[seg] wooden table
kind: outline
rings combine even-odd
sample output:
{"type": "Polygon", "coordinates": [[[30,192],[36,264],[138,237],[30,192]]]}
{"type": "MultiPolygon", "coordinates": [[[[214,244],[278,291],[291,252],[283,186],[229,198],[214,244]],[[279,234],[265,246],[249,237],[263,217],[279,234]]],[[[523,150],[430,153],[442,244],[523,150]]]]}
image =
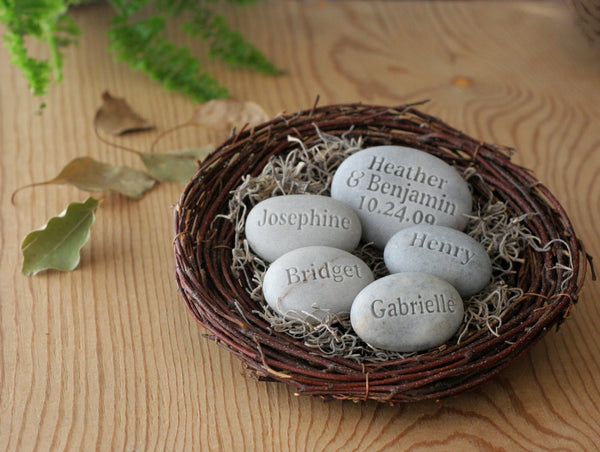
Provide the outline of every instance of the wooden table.
{"type": "MultiPolygon", "coordinates": [[[[1,220],[0,233],[0,450],[139,450],[290,450],[596,450],[600,448],[600,286],[588,277],[578,304],[559,331],[552,330],[529,353],[490,382],[468,394],[444,400],[393,407],[377,403],[325,402],[318,398],[298,397],[286,386],[247,379],[238,360],[206,338],[179,298],[173,277],[172,208],[183,186],[165,183],[137,202],[107,193],[78,269],[72,273],[48,272],[31,278],[21,275],[20,243],[26,234],[63,210],[69,202],[86,200],[87,194],[66,186],[49,186],[20,192],[11,206],[10,195],[18,186],[54,177],[70,159],[87,155],[103,161],[141,167],[135,156],[100,142],[93,134],[92,120],[104,90],[125,98],[162,131],[187,119],[196,106],[179,95],[162,91],[155,83],[111,58],[104,33],[110,18],[108,7],[97,5],[79,10],[74,17],[84,31],[79,47],[67,50],[64,82],[52,88],[43,115],[34,114],[40,101],[30,96],[21,74],[8,64],[7,50],[0,50],[0,178],[1,220]]],[[[318,94],[321,104],[358,101],[393,105],[430,98],[422,109],[477,138],[518,148],[513,160],[529,168],[555,193],[571,218],[589,253],[600,257],[600,51],[585,40],[566,5],[557,1],[499,2],[296,2],[267,0],[243,9],[224,9],[226,17],[288,73],[278,78],[231,70],[214,61],[205,66],[228,86],[236,99],[258,101],[271,115],[311,107],[318,94]]],[[[226,132],[186,128],[160,142],[164,150],[222,141],[226,132]]],[[[137,149],[147,149],[157,132],[114,139],[137,149]]],[[[182,43],[188,39],[174,30],[172,35],[182,43]]]]}

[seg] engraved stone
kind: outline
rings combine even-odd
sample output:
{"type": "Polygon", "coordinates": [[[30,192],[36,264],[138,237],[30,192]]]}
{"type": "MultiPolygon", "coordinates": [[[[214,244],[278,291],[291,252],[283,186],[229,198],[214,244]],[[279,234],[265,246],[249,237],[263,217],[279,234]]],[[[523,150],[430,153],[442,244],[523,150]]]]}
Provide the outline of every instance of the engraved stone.
{"type": "Polygon", "coordinates": [[[456,288],[462,297],[470,296],[478,292],[488,284],[491,276],[492,268],[490,259],[483,245],[463,232],[450,228],[438,226],[420,225],[399,231],[390,239],[385,248],[384,253],[385,265],[391,273],[414,272],[429,273],[447,281],[456,288]]]}
{"type": "Polygon", "coordinates": [[[361,235],[361,224],[355,212],[348,206],[330,197],[307,194],[295,194],[269,198],[257,204],[250,212],[246,220],[246,237],[250,246],[255,253],[267,261],[271,262],[287,252],[297,248],[320,245],[351,251],[358,245],[361,235]]]}
{"type": "Polygon", "coordinates": [[[331,196],[354,208],[361,221],[364,240],[382,249],[393,234],[402,229],[419,224],[432,224],[446,226],[462,230],[466,226],[467,220],[466,214],[471,213],[472,197],[467,183],[455,169],[442,160],[426,152],[411,148],[396,146],[378,146],[365,149],[354,154],[343,161],[332,179],[331,196]]]}
{"type": "Polygon", "coordinates": [[[296,319],[303,319],[311,323],[319,322],[328,311],[338,315],[348,314],[355,296],[374,279],[372,272],[362,260],[346,251],[330,247],[320,246],[311,246],[293,250],[285,254],[272,263],[264,275],[263,284],[263,294],[270,307],[285,317],[296,319]]]}
{"type": "Polygon", "coordinates": [[[356,296],[351,311],[351,323],[356,334],[371,346],[382,349],[403,352],[413,352],[426,350],[443,344],[453,336],[462,322],[464,310],[462,299],[454,287],[447,282],[432,275],[421,273],[398,273],[381,278],[369,285],[356,296]]]}

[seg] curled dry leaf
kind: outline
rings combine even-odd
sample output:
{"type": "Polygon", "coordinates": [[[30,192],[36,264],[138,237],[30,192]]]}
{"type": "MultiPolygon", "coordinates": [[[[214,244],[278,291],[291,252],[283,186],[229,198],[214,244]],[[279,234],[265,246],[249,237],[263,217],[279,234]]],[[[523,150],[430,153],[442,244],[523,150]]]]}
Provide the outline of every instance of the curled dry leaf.
{"type": "Polygon", "coordinates": [[[66,165],[56,177],[48,181],[29,185],[22,187],[13,193],[13,201],[16,193],[22,189],[35,186],[54,184],[70,184],[84,191],[94,192],[110,190],[119,193],[131,198],[139,198],[157,183],[155,179],[146,173],[126,166],[115,166],[95,160],[89,157],[81,157],[73,160],[66,165]]]}
{"type": "Polygon", "coordinates": [[[135,112],[134,112],[125,99],[113,97],[107,90],[102,95],[103,104],[97,111],[94,118],[94,126],[96,129],[112,135],[121,135],[130,132],[148,130],[155,128],[152,124],[135,112]]]}
{"type": "Polygon", "coordinates": [[[253,102],[243,101],[238,101],[230,99],[221,99],[207,102],[203,104],[195,110],[189,121],[190,124],[218,129],[226,128],[230,129],[235,128],[240,128],[247,124],[248,126],[252,127],[262,123],[270,119],[268,115],[261,106],[253,102]]]}
{"type": "Polygon", "coordinates": [[[174,182],[184,184],[190,179],[196,170],[197,166],[197,161],[203,158],[210,152],[214,150],[214,146],[210,145],[199,148],[195,148],[165,153],[138,153],[147,169],[153,176],[162,181],[174,182]]]}
{"type": "Polygon", "coordinates": [[[75,269],[80,261],[80,250],[90,237],[90,229],[95,220],[95,211],[101,202],[90,197],[83,203],[71,203],[59,216],[51,218],[43,228],[32,232],[25,237],[21,247],[24,258],[22,269],[22,273],[26,275],[34,275],[42,270],[53,269],[68,271],[75,269]]]}

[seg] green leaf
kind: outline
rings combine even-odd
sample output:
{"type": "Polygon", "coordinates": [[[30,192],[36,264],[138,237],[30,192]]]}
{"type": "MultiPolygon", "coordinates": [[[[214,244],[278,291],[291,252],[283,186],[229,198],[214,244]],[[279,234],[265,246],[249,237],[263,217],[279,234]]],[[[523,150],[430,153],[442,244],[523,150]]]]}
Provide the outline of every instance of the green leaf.
{"type": "Polygon", "coordinates": [[[49,269],[55,269],[63,271],[69,271],[75,269],[80,261],[80,250],[90,237],[90,229],[95,220],[95,211],[101,202],[90,197],[83,203],[71,203],[64,212],[57,217],[52,217],[43,228],[32,232],[25,237],[21,247],[24,258],[22,269],[22,273],[26,275],[34,275],[41,271],[49,269]]]}
{"type": "Polygon", "coordinates": [[[210,152],[214,150],[214,146],[210,145],[199,148],[188,149],[165,153],[138,153],[147,169],[153,176],[162,181],[176,182],[182,184],[186,183],[193,175],[197,168],[197,161],[203,158],[210,152]]]}
{"type": "Polygon", "coordinates": [[[146,173],[127,166],[115,166],[95,160],[89,157],[81,157],[73,160],[66,165],[56,177],[48,181],[28,185],[20,188],[13,193],[13,200],[16,193],[22,189],[35,186],[53,184],[70,184],[84,191],[95,192],[108,190],[119,193],[131,198],[139,198],[156,184],[156,180],[146,173]]]}

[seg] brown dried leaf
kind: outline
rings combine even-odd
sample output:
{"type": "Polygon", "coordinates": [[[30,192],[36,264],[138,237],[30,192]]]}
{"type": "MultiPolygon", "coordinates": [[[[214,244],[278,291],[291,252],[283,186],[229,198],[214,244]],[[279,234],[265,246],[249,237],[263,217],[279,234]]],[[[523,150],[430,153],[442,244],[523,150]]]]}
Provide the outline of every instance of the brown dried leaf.
{"type": "Polygon", "coordinates": [[[225,127],[229,129],[236,128],[240,129],[245,125],[252,127],[264,122],[270,119],[269,115],[265,112],[263,108],[254,102],[238,101],[230,99],[218,99],[202,104],[193,114],[189,122],[191,124],[218,129],[225,127]]]}
{"type": "Polygon", "coordinates": [[[201,159],[214,150],[213,144],[199,148],[187,149],[165,153],[138,153],[141,159],[149,172],[160,181],[166,181],[184,184],[192,177],[197,168],[197,161],[201,159]]]}
{"type": "Polygon", "coordinates": [[[109,190],[119,193],[131,198],[138,198],[156,185],[156,180],[144,172],[136,169],[125,166],[115,166],[105,163],[97,161],[89,157],[83,157],[81,158],[76,158],[66,165],[60,173],[52,182],[57,183],[66,183],[71,184],[83,190],[91,192],[109,190]]]}
{"type": "Polygon", "coordinates": [[[156,127],[134,111],[125,100],[126,99],[113,97],[107,90],[102,95],[103,105],[98,109],[94,118],[94,126],[97,130],[101,130],[106,133],[117,136],[130,132],[150,130],[156,127]]]}
{"type": "Polygon", "coordinates": [[[66,165],[56,177],[48,181],[36,183],[21,187],[14,192],[12,196],[13,203],[17,192],[25,188],[51,184],[69,184],[87,192],[95,192],[108,190],[119,193],[131,198],[138,198],[155,186],[157,180],[145,172],[125,166],[115,166],[95,160],[89,157],[81,157],[73,160],[66,165]]]}

